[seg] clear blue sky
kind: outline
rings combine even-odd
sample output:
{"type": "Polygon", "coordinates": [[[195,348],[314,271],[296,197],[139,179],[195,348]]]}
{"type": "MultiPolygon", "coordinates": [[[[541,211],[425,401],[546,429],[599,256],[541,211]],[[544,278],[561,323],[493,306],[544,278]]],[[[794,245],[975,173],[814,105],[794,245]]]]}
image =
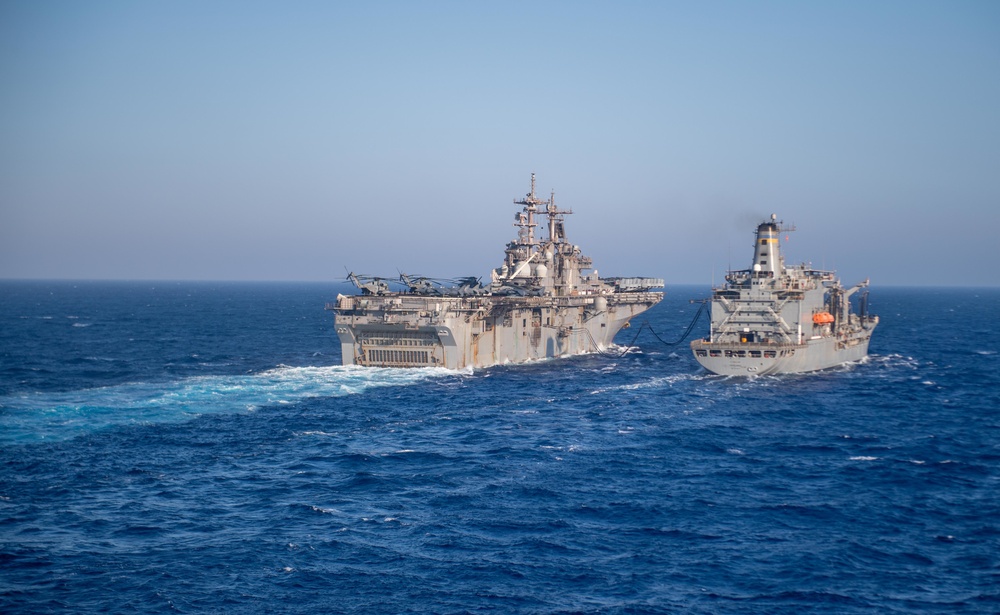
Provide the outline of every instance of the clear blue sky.
{"type": "Polygon", "coordinates": [[[74,2],[0,1],[0,278],[282,280],[335,280],[351,270],[395,276],[397,268],[422,275],[487,275],[514,234],[512,200],[527,192],[530,172],[537,173],[539,189],[573,211],[566,230],[605,275],[657,275],[672,283],[718,283],[725,268],[749,265],[753,226],[772,211],[799,228],[786,245],[788,259],[838,269],[846,283],[871,277],[873,285],[1000,285],[1000,1],[790,2],[74,2]]]}

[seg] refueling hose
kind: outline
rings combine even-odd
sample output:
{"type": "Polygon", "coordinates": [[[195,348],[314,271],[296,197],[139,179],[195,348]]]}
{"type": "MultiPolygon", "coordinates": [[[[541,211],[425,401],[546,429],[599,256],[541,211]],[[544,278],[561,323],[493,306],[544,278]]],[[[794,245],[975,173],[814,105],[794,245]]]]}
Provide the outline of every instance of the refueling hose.
{"type": "MultiPolygon", "coordinates": [[[[701,304],[690,323],[680,338],[676,341],[672,342],[668,342],[662,339],[653,329],[648,321],[643,321],[637,330],[635,335],[630,343],[620,352],[611,352],[598,349],[597,352],[603,356],[614,358],[621,358],[633,347],[643,329],[648,329],[656,339],[666,346],[675,346],[686,340],[693,330],[698,320],[706,308],[707,301],[699,301],[701,304]]],[[[588,332],[595,347],[598,346],[589,330],[583,329],[588,332]]]]}

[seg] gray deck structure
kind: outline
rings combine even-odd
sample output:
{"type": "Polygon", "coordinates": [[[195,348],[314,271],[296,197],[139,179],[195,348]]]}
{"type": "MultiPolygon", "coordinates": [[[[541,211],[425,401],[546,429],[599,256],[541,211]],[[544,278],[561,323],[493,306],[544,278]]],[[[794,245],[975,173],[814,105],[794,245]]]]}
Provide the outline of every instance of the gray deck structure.
{"type": "Polygon", "coordinates": [[[535,177],[532,173],[530,193],[514,203],[523,207],[515,216],[517,238],[506,245],[504,264],[492,271],[489,285],[480,284],[476,278],[464,278],[451,284],[400,274],[406,291],[392,292],[385,280],[350,276],[361,291],[361,295],[338,295],[336,303],[326,307],[335,312],[335,328],[341,344],[343,364],[384,367],[443,367],[453,369],[487,366],[602,351],[612,345],[615,334],[633,318],[662,300],[663,293],[650,290],[664,286],[662,279],[634,277],[601,279],[579,247],[566,240],[564,216],[573,212],[556,208],[554,194],[543,200],[535,194],[535,177]],[[540,215],[545,217],[547,237],[535,238],[540,215]]]}
{"type": "Polygon", "coordinates": [[[773,213],[771,219],[760,224],[756,232],[753,266],[749,269],[729,272],[722,287],[714,288],[711,303],[711,324],[708,338],[692,341],[691,347],[697,361],[709,371],[722,375],[741,376],[815,371],[866,357],[871,336],[879,317],[867,314],[867,289],[862,296],[860,314],[851,313],[850,296],[869,285],[868,279],[848,289],[842,287],[834,272],[816,270],[805,264],[787,268],[780,252],[779,234],[795,229],[781,227],[773,213]]]}

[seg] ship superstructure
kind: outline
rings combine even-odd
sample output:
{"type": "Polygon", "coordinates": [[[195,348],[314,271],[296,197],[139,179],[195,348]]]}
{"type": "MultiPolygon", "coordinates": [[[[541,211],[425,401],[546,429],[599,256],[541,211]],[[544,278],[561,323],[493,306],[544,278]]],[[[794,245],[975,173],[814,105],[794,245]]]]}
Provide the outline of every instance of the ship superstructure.
{"type": "Polygon", "coordinates": [[[868,289],[868,279],[846,290],[832,271],[815,270],[807,263],[787,268],[780,252],[780,234],[795,230],[779,223],[773,213],[770,219],[757,226],[753,262],[751,269],[728,272],[725,285],[713,289],[711,301],[711,323],[708,337],[690,343],[696,360],[707,369],[717,374],[742,376],[814,371],[865,358],[872,333],[879,317],[867,314],[867,290],[861,295],[859,315],[852,312],[850,297],[862,289],[868,289]]]}
{"type": "Polygon", "coordinates": [[[589,257],[566,238],[565,216],[573,212],[556,207],[554,193],[547,200],[536,196],[534,173],[529,194],[514,203],[522,208],[515,216],[516,238],[506,245],[504,264],[492,271],[489,284],[481,284],[477,278],[465,278],[449,283],[401,274],[404,291],[392,291],[385,279],[352,277],[361,295],[338,295],[336,304],[326,306],[335,312],[335,328],[341,343],[343,364],[388,367],[418,367],[435,366],[460,369],[603,351],[612,345],[615,334],[633,318],[662,300],[663,294],[651,290],[663,286],[662,278],[600,278],[589,257]],[[535,237],[541,221],[548,235],[535,237]]]}

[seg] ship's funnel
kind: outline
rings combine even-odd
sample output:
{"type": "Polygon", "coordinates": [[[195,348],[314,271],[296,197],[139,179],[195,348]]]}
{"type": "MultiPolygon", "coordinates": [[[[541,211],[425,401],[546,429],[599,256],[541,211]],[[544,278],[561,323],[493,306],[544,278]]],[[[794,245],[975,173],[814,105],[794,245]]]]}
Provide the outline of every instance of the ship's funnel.
{"type": "Polygon", "coordinates": [[[761,276],[772,277],[780,273],[781,269],[779,238],[780,230],[775,214],[772,214],[770,220],[759,225],[756,232],[755,250],[752,270],[757,275],[761,276]]]}

